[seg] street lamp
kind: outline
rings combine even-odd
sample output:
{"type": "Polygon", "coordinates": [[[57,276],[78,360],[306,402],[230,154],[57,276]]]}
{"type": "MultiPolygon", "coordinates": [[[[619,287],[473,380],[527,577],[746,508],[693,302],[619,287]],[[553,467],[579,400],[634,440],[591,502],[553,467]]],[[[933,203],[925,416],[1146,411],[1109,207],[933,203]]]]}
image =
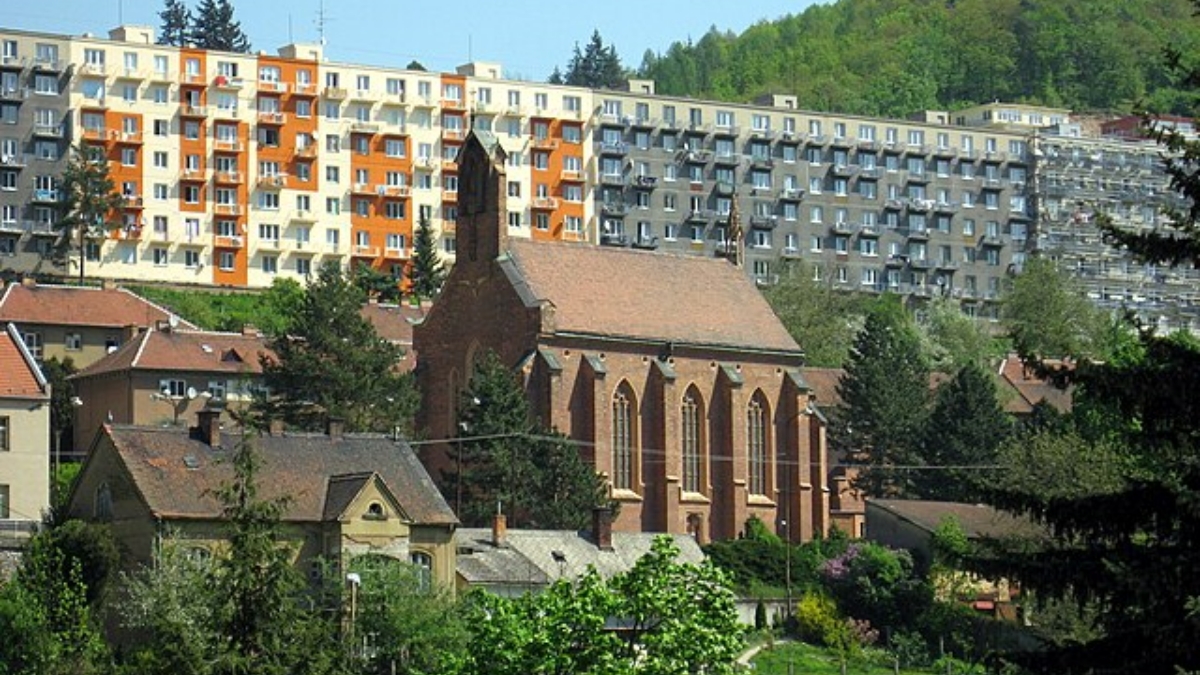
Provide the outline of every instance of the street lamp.
{"type": "Polygon", "coordinates": [[[354,647],[354,634],[356,615],[357,595],[358,589],[362,582],[361,577],[358,573],[351,572],[345,575],[346,581],[349,583],[351,592],[350,621],[348,629],[348,633],[350,648],[353,653],[354,647]]]}

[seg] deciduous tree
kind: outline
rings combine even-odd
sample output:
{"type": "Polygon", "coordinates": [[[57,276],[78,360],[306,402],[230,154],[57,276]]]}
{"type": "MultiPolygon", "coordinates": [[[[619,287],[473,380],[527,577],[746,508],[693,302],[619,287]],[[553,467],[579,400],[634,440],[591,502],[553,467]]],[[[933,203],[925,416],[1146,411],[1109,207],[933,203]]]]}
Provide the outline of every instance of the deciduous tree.
{"type": "Polygon", "coordinates": [[[806,362],[809,366],[830,367],[841,367],[849,357],[856,336],[863,324],[867,302],[856,294],[835,290],[830,283],[814,280],[811,265],[789,262],[781,268],[780,282],[764,290],[765,297],[785,327],[805,352],[806,362]]]}

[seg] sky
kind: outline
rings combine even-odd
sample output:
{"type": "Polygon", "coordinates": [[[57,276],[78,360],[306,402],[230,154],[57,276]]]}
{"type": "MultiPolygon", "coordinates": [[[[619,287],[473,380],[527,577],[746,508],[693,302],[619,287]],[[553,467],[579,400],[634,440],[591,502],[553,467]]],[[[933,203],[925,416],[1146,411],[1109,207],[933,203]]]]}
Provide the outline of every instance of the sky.
{"type": "MultiPolygon", "coordinates": [[[[500,62],[507,77],[543,81],[557,65],[566,64],[576,43],[585,44],[596,28],[607,43],[613,44],[627,67],[637,68],[647,47],[661,53],[674,41],[699,38],[713,26],[739,33],[754,23],[796,13],[821,0],[590,0],[583,2],[540,0],[441,0],[324,0],[326,58],[330,61],[401,67],[416,59],[431,70],[449,71],[470,60],[500,62]]],[[[39,0],[19,3],[12,0],[0,16],[4,28],[102,36],[120,23],[159,26],[163,0],[39,0]]],[[[272,53],[289,42],[317,42],[321,0],[234,0],[235,15],[249,36],[254,49],[272,53]]],[[[197,0],[186,0],[189,7],[198,4],[197,0]]]]}

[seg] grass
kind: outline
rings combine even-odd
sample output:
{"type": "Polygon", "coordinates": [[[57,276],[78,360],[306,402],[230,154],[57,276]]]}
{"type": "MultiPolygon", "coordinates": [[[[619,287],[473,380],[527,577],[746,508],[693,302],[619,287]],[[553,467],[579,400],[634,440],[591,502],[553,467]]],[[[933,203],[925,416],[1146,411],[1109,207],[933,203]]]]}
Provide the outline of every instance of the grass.
{"type": "MultiPolygon", "coordinates": [[[[788,663],[790,658],[793,673],[807,675],[841,675],[839,658],[832,650],[798,642],[778,643],[758,653],[752,661],[755,673],[761,675],[789,675],[788,663]]],[[[892,665],[879,659],[870,659],[859,657],[848,662],[846,673],[856,675],[895,675],[892,665]]],[[[933,671],[901,668],[900,675],[933,675],[933,671]]]]}

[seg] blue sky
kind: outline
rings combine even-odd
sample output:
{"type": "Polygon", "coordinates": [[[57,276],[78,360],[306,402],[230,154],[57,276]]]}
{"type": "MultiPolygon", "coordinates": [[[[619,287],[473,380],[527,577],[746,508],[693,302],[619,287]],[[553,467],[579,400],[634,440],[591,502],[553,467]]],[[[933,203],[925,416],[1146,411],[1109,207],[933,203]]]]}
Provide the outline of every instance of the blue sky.
{"type": "MultiPolygon", "coordinates": [[[[593,0],[581,2],[538,0],[447,1],[380,0],[325,0],[327,57],[333,61],[402,66],[415,58],[431,69],[449,71],[473,55],[474,59],[501,62],[507,75],[542,81],[557,64],[565,64],[576,42],[584,43],[597,28],[606,41],[615,45],[625,64],[636,68],[646,47],[662,52],[673,41],[701,37],[711,25],[740,32],[757,21],[795,13],[820,0],[593,0]]],[[[124,23],[158,25],[162,0],[35,0],[26,2],[11,1],[0,17],[4,27],[72,34],[91,33],[102,37],[123,17],[124,23]]],[[[290,41],[316,41],[319,0],[234,0],[236,15],[251,38],[254,49],[272,52],[290,41]]]]}

